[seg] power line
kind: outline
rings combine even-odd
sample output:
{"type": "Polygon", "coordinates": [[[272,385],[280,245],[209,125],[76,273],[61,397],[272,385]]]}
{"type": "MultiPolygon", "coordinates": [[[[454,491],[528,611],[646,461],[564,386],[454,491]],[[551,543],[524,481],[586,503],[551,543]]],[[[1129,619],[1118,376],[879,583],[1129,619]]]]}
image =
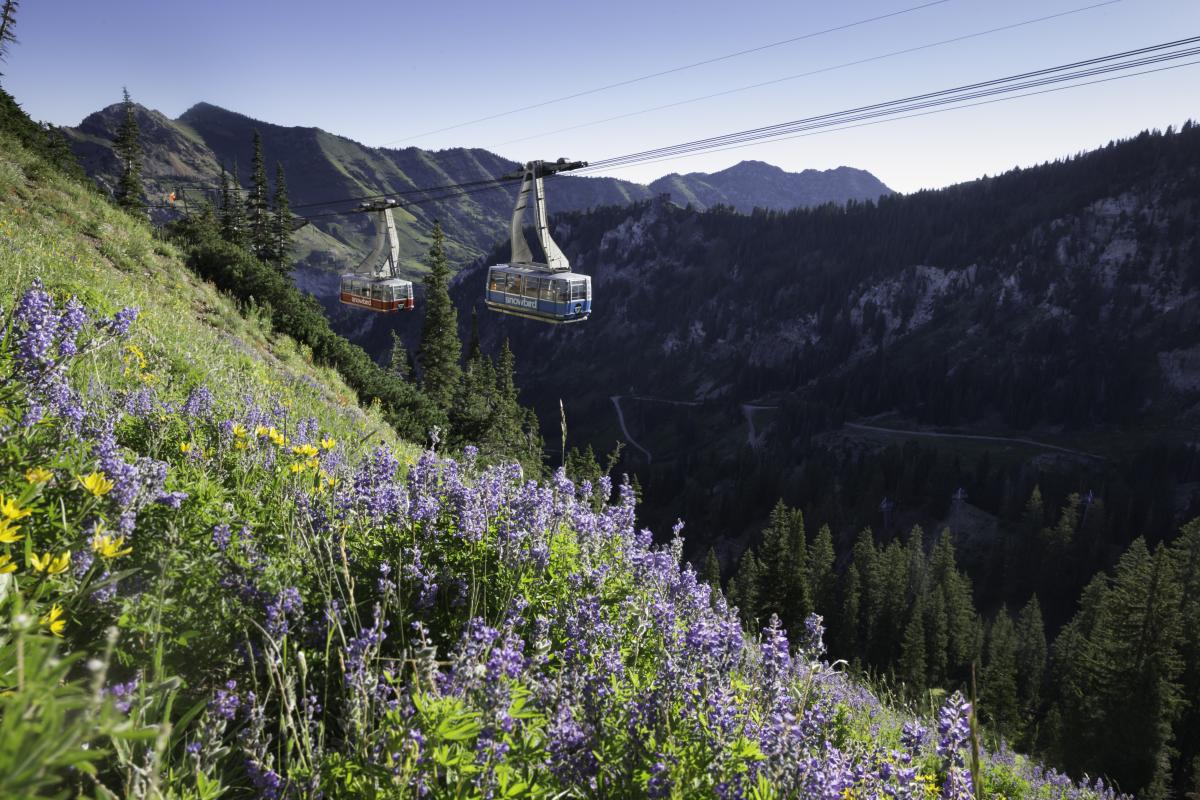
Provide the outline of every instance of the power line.
{"type": "Polygon", "coordinates": [[[1160,51],[1200,41],[1200,36],[1174,41],[1043,69],[831,113],[755,128],[595,161],[585,171],[592,172],[668,156],[708,150],[730,144],[774,138],[820,125],[829,126],[862,119],[864,114],[873,115],[895,114],[941,103],[953,103],[999,93],[1012,92],[1046,83],[1072,80],[1108,71],[1122,70],[1166,60],[1183,58],[1200,50],[1184,50],[1165,54],[1160,51]],[[1115,64],[1106,63],[1135,56],[1147,56],[1115,64]]]}
{"type": "Polygon", "coordinates": [[[1124,0],[1106,0],[1101,2],[1057,13],[912,47],[906,48],[808,71],[694,97],[539,133],[512,139],[498,143],[497,147],[584,128],[690,104],[825,73],[943,46],[1035,24],[1119,3],[1124,0]]]}
{"type": "Polygon", "coordinates": [[[879,21],[950,2],[950,0],[932,0],[915,6],[817,31],[707,59],[555,98],[510,110],[482,117],[384,143],[379,146],[386,146],[515,114],[629,85],[754,53],[879,21]]]}
{"type": "MultiPolygon", "coordinates": [[[[1029,97],[1053,93],[1150,74],[1157,73],[1194,65],[1200,64],[1200,59],[1161,67],[1071,84],[979,101],[907,114],[891,116],[852,124],[839,124],[835,127],[828,127],[803,133],[770,139],[770,143],[786,141],[829,133],[882,124],[887,122],[915,118],[1029,97]]],[[[757,145],[761,142],[748,142],[718,148],[618,166],[610,169],[620,169],[630,166],[661,163],[704,154],[730,151],[757,145]]]]}

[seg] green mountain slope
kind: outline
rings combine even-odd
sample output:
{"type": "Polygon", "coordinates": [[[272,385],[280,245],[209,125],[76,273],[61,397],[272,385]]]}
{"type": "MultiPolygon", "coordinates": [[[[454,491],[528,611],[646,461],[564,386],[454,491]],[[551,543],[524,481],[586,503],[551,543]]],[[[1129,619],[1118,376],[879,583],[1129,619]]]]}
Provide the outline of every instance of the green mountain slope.
{"type": "Polygon", "coordinates": [[[155,238],[146,225],[137,223],[87,187],[45,167],[41,160],[9,140],[0,155],[0,259],[0,305],[10,310],[18,294],[37,278],[57,297],[79,296],[92,308],[110,313],[127,306],[140,308],[138,330],[133,341],[141,355],[108,358],[97,362],[97,376],[110,376],[136,368],[148,390],[168,396],[186,395],[192,386],[204,382],[219,401],[228,402],[248,396],[288,405],[297,417],[313,416],[338,437],[354,442],[366,435],[400,446],[393,432],[378,416],[359,410],[355,395],[333,370],[313,365],[311,355],[289,338],[272,334],[265,318],[244,317],[234,302],[197,278],[184,264],[175,246],[155,238]]]}

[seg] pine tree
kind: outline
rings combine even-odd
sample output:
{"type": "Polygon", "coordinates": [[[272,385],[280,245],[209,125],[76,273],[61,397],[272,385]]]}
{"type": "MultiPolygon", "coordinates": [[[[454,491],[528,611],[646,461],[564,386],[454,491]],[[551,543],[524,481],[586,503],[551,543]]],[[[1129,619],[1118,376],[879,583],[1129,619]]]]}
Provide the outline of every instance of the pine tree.
{"type": "Polygon", "coordinates": [[[15,32],[16,15],[19,5],[19,0],[6,0],[0,10],[0,62],[7,60],[8,46],[17,43],[15,32]]]}
{"type": "Polygon", "coordinates": [[[1173,729],[1183,703],[1178,682],[1183,667],[1178,650],[1184,640],[1179,614],[1183,595],[1179,575],[1165,546],[1151,554],[1142,539],[1137,539],[1120,558],[1111,579],[1099,574],[1090,582],[1081,599],[1079,612],[1054,643],[1057,706],[1063,723],[1053,750],[1070,768],[1111,775],[1124,789],[1155,800],[1169,796],[1173,729]]]}
{"type": "Polygon", "coordinates": [[[926,614],[923,595],[914,603],[908,623],[904,629],[898,666],[898,677],[907,684],[909,691],[914,697],[927,687],[926,637],[924,621],[926,614]]]}
{"type": "Polygon", "coordinates": [[[742,555],[737,572],[730,584],[730,601],[738,610],[745,625],[752,630],[759,627],[762,621],[762,613],[758,595],[758,588],[760,584],[760,578],[758,561],[751,549],[747,549],[742,555]]]}
{"type": "Polygon", "coordinates": [[[221,198],[222,204],[220,212],[221,232],[223,239],[231,244],[244,248],[248,246],[248,232],[244,211],[244,205],[241,199],[241,189],[237,166],[235,162],[232,174],[227,173],[222,165],[221,187],[221,198]]]}
{"type": "Polygon", "coordinates": [[[451,425],[457,443],[475,443],[485,460],[494,460],[508,454],[509,450],[504,440],[496,435],[494,430],[498,408],[498,396],[495,372],[490,360],[479,351],[473,357],[469,358],[463,370],[456,399],[449,413],[451,425]]]}
{"type": "Polygon", "coordinates": [[[987,633],[983,667],[979,675],[979,699],[980,709],[1002,735],[1011,740],[1019,731],[1021,717],[1018,696],[1018,644],[1016,630],[1006,608],[1002,606],[987,633]]]}
{"type": "Polygon", "coordinates": [[[793,619],[791,609],[787,608],[790,593],[788,583],[792,573],[789,534],[790,511],[781,499],[773,509],[763,532],[761,544],[757,551],[759,566],[758,597],[762,619],[768,619],[772,613],[778,615],[785,629],[792,630],[793,619]]]}
{"type": "Polygon", "coordinates": [[[1047,643],[1042,615],[1037,596],[1033,595],[1019,614],[1016,628],[1017,644],[1017,694],[1021,712],[1028,718],[1035,717],[1040,707],[1042,686],[1047,660],[1047,643]]]}
{"type": "Polygon", "coordinates": [[[836,639],[841,656],[854,665],[862,663],[860,626],[861,604],[861,581],[858,566],[852,563],[848,569],[842,588],[842,598],[837,628],[839,633],[836,639]]]}
{"type": "Polygon", "coordinates": [[[392,329],[391,333],[392,345],[389,360],[389,371],[401,380],[407,382],[412,374],[411,360],[403,341],[396,331],[392,329]]]}
{"type": "Polygon", "coordinates": [[[423,392],[442,410],[448,411],[455,398],[461,379],[461,369],[459,365],[461,346],[457,331],[457,312],[450,300],[448,290],[450,272],[444,249],[444,236],[439,223],[435,223],[429,257],[429,271],[425,278],[425,310],[419,354],[423,392]]]}
{"type": "Polygon", "coordinates": [[[589,443],[582,452],[576,448],[569,448],[564,464],[564,468],[567,475],[571,480],[577,483],[588,481],[594,486],[604,474],[596,458],[592,447],[589,443]]]}
{"type": "Polygon", "coordinates": [[[249,242],[252,252],[263,261],[273,264],[273,226],[268,201],[268,185],[261,133],[256,129],[253,135],[253,169],[251,187],[246,200],[246,218],[249,228],[249,242]]]}
{"type": "Polygon", "coordinates": [[[809,570],[810,593],[815,611],[832,620],[837,610],[837,578],[834,570],[835,556],[831,531],[828,525],[823,525],[819,530],[809,550],[808,566],[809,570]]]}
{"type": "Polygon", "coordinates": [[[286,177],[282,163],[277,161],[272,214],[271,257],[273,262],[282,273],[286,274],[290,271],[291,253],[292,224],[286,177]]]}
{"type": "Polygon", "coordinates": [[[136,110],[127,89],[123,89],[122,121],[118,127],[113,145],[114,152],[120,162],[121,172],[116,189],[116,198],[119,205],[129,211],[140,211],[144,209],[142,197],[143,191],[141,180],[141,164],[142,154],[139,129],[136,117],[136,110]]]}
{"type": "Polygon", "coordinates": [[[1190,700],[1183,709],[1175,725],[1175,746],[1178,751],[1174,782],[1177,792],[1200,794],[1200,518],[1182,526],[1180,535],[1170,548],[1180,590],[1181,602],[1178,617],[1184,622],[1179,651],[1183,666],[1179,681],[1181,696],[1190,700]]]}
{"type": "Polygon", "coordinates": [[[720,565],[714,549],[710,547],[707,552],[701,576],[702,581],[712,587],[714,594],[721,591],[721,574],[720,565]]]}

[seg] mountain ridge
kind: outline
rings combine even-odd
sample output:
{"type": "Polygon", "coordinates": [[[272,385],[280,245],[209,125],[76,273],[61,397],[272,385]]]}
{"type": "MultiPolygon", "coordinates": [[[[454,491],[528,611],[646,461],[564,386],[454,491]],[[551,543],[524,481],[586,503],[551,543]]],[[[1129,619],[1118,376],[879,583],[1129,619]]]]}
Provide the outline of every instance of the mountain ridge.
{"type": "MultiPolygon", "coordinates": [[[[512,173],[520,164],[481,148],[422,149],[417,147],[371,147],[344,136],[312,126],[282,126],[200,100],[173,120],[160,112],[136,106],[146,152],[143,177],[149,197],[163,196],[181,183],[213,187],[218,182],[221,165],[238,166],[243,183],[252,157],[251,140],[255,128],[262,134],[267,163],[278,161],[285,167],[293,207],[307,207],[310,214],[347,207],[347,203],[326,207],[311,205],[322,201],[486,180],[512,173]]],[[[452,262],[465,263],[480,255],[506,235],[517,188],[511,186],[397,210],[403,267],[411,274],[420,274],[434,219],[442,219],[452,262]]],[[[877,197],[874,183],[857,190],[852,181],[823,190],[806,185],[803,191],[773,185],[768,196],[756,197],[737,165],[709,177],[701,190],[705,206],[720,203],[745,207],[788,207],[877,197]],[[726,191],[716,184],[727,178],[738,180],[726,191]]],[[[353,261],[352,252],[365,252],[373,233],[366,217],[323,217],[302,236],[297,256],[302,269],[322,268],[336,270],[353,261]]],[[[550,200],[552,212],[583,210],[599,206],[647,200],[668,188],[659,181],[645,185],[613,178],[570,176],[555,177],[550,200]]],[[[118,165],[110,145],[122,105],[114,104],[89,115],[77,127],[63,129],[86,170],[105,189],[115,185],[118,165]]],[[[775,182],[811,181],[809,173],[793,173],[775,173],[775,182]]],[[[821,173],[823,182],[837,181],[830,174],[850,175],[834,170],[821,173]]]]}

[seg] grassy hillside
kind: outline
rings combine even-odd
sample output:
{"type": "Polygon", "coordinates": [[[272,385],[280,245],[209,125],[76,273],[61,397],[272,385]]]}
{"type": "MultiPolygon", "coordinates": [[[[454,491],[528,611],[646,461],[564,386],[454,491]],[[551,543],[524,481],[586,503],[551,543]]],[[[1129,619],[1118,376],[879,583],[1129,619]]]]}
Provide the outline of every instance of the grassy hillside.
{"type": "Polygon", "coordinates": [[[575,486],[560,473],[546,485],[525,481],[517,466],[478,467],[470,449],[455,461],[397,442],[330,372],[313,368],[304,352],[191,277],[172,250],[137,223],[43,166],[11,140],[0,140],[0,324],[0,796],[218,798],[597,797],[968,797],[980,792],[1007,797],[1113,797],[1103,785],[1086,790],[1003,749],[972,758],[972,710],[957,693],[919,719],[884,702],[823,659],[820,618],[810,618],[802,647],[792,651],[777,624],[749,637],[725,602],[680,563],[680,544],[657,550],[636,526],[633,492],[626,485],[609,505],[610,481],[575,486]]]}
{"type": "MultiPolygon", "coordinates": [[[[7,139],[0,161],[0,305],[11,310],[19,293],[38,278],[55,297],[77,296],[94,311],[111,315],[126,305],[140,309],[132,343],[145,357],[145,385],[164,398],[180,398],[196,385],[205,383],[219,402],[233,402],[249,395],[264,400],[270,396],[290,406],[293,417],[319,417],[321,424],[344,440],[368,439],[398,445],[394,432],[376,415],[359,410],[355,393],[344,385],[335,371],[315,365],[307,352],[290,339],[270,334],[270,325],[260,316],[243,316],[231,300],[200,280],[183,264],[176,247],[154,238],[149,227],[134,220],[82,185],[46,168],[39,159],[7,139]]],[[[95,377],[104,381],[128,370],[126,355],[111,353],[90,365],[95,377]]]]}

